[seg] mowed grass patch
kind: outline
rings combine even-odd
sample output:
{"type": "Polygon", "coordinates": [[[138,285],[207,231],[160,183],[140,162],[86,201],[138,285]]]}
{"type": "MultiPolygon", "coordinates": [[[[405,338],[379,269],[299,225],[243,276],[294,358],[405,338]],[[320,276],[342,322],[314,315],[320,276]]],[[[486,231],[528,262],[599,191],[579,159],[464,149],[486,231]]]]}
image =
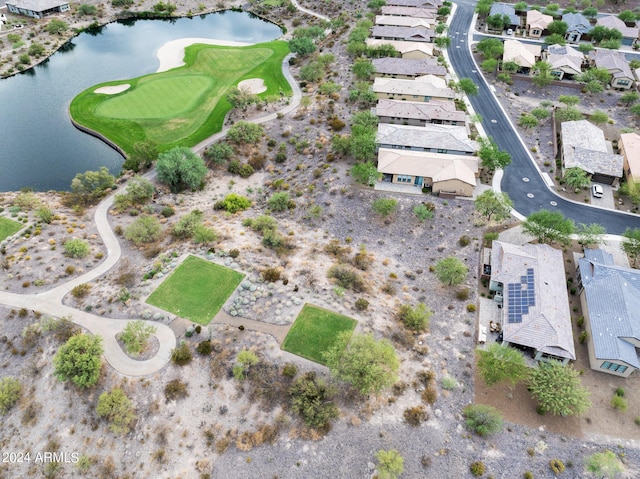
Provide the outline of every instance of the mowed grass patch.
{"type": "Polygon", "coordinates": [[[353,331],[358,321],[346,316],[306,303],[288,333],[280,348],[284,350],[324,365],[325,363],[322,353],[328,349],[334,342],[337,334],[344,331],[353,331]]]}
{"type": "Polygon", "coordinates": [[[147,303],[202,325],[208,324],[242,280],[244,275],[233,270],[190,255],[183,262],[147,299],[147,303]]]}
{"type": "Polygon", "coordinates": [[[24,225],[15,221],[2,217],[0,217],[0,241],[2,241],[8,237],[11,236],[23,228],[24,225]]]}
{"type": "Polygon", "coordinates": [[[233,47],[198,44],[187,47],[184,59],[185,65],[163,72],[151,74],[128,80],[122,80],[95,85],[76,96],[70,104],[70,113],[74,121],[101,134],[122,148],[128,154],[132,153],[135,142],[148,141],[156,143],[162,151],[178,146],[190,147],[221,130],[225,116],[232,107],[226,98],[226,93],[244,79],[259,78],[264,80],[267,90],[259,95],[263,98],[272,95],[290,95],[292,90],[282,72],[282,61],[289,52],[288,44],[282,40],[242,47],[233,47]],[[113,95],[95,92],[99,87],[126,84],[131,85],[126,91],[113,95]]]}

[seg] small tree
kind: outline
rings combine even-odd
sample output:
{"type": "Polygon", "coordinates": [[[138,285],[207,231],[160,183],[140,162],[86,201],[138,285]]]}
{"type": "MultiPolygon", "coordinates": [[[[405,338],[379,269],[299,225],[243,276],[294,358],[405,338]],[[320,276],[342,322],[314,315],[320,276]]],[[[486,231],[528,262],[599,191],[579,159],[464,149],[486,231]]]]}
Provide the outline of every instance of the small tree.
{"type": "Polygon", "coordinates": [[[588,246],[600,244],[605,244],[604,237],[606,230],[602,225],[594,223],[590,224],[579,223],[576,230],[579,238],[578,243],[584,246],[588,246]]]}
{"type": "Polygon", "coordinates": [[[149,168],[158,157],[158,149],[156,144],[151,141],[143,141],[141,142],[136,142],[133,147],[133,151],[125,160],[122,168],[127,169],[137,172],[143,168],[149,168]]]}
{"type": "Polygon", "coordinates": [[[550,34],[554,34],[558,35],[563,36],[567,33],[568,28],[568,24],[566,22],[559,20],[554,20],[547,26],[547,30],[548,30],[550,34]]]}
{"type": "Polygon", "coordinates": [[[159,240],[163,235],[162,225],[158,219],[154,216],[145,215],[138,218],[125,229],[124,235],[126,239],[137,245],[152,243],[159,240]]]}
{"type": "Polygon", "coordinates": [[[80,388],[87,388],[95,385],[98,381],[102,364],[101,357],[103,352],[102,339],[98,336],[86,334],[78,334],[73,336],[63,345],[59,349],[53,359],[54,373],[57,378],[62,381],[69,380],[80,388]]]}
{"type": "MultiPolygon", "coordinates": [[[[541,60],[535,63],[534,68],[535,74],[532,80],[535,85],[541,88],[545,87],[549,85],[553,79],[550,73],[551,69],[551,64],[545,61],[541,60]]],[[[556,44],[559,41],[565,41],[562,39],[555,39],[556,44]]]]}
{"type": "Polygon", "coordinates": [[[506,192],[497,193],[492,190],[488,190],[477,196],[475,203],[474,201],[475,208],[480,214],[486,217],[487,221],[491,221],[492,217],[495,221],[500,222],[506,220],[510,216],[513,205],[513,203],[506,192]]]}
{"type": "Polygon", "coordinates": [[[494,38],[484,38],[476,44],[476,50],[482,53],[485,58],[491,58],[496,59],[501,58],[504,52],[504,47],[503,43],[500,39],[494,38]]]}
{"type": "Polygon", "coordinates": [[[398,317],[403,323],[406,328],[415,331],[423,331],[428,328],[429,320],[433,313],[424,303],[418,303],[414,308],[407,304],[401,305],[398,311],[398,317]]]}
{"type": "Polygon", "coordinates": [[[634,267],[637,263],[638,255],[640,255],[640,228],[627,228],[624,232],[621,247],[626,254],[630,256],[633,259],[634,267]]]}
{"type": "Polygon", "coordinates": [[[373,201],[372,207],[375,212],[382,217],[386,217],[393,213],[397,210],[398,205],[397,200],[389,198],[379,198],[373,201]]]}
{"type": "Polygon", "coordinates": [[[289,48],[291,52],[296,53],[303,57],[311,54],[316,51],[316,46],[312,38],[306,37],[301,37],[299,38],[292,38],[289,42],[289,48]]]}
{"type": "Polygon", "coordinates": [[[503,423],[499,411],[492,407],[481,404],[476,404],[474,405],[470,405],[464,408],[463,413],[467,429],[481,436],[485,436],[497,433],[502,429],[503,423]]]}
{"type": "Polygon", "coordinates": [[[115,177],[111,175],[106,167],[102,167],[96,171],[87,171],[83,173],[78,173],[71,182],[71,190],[73,194],[80,198],[85,204],[91,201],[99,199],[115,186],[115,177]]]}
{"type": "Polygon", "coordinates": [[[232,158],[235,152],[232,146],[227,143],[224,143],[216,143],[211,146],[206,150],[205,155],[209,160],[218,165],[220,165],[224,163],[228,160],[232,158]]]}
{"type": "Polygon", "coordinates": [[[202,188],[208,170],[203,160],[189,148],[183,147],[175,147],[172,149],[160,154],[156,163],[156,169],[158,180],[168,185],[174,192],[178,192],[187,189],[194,191],[202,188]]]}
{"type": "Polygon", "coordinates": [[[493,171],[497,169],[503,169],[511,163],[511,157],[508,152],[499,149],[493,138],[489,137],[488,139],[481,138],[480,143],[480,148],[477,155],[481,158],[482,167],[490,171],[493,171]]]}
{"type": "Polygon", "coordinates": [[[569,107],[577,105],[580,101],[580,97],[573,95],[560,95],[557,100],[569,107]]]}
{"type": "Polygon", "coordinates": [[[330,425],[330,421],[340,415],[337,406],[332,402],[336,392],[334,388],[327,385],[325,381],[317,377],[315,372],[310,371],[306,373],[301,377],[295,380],[290,389],[291,405],[293,411],[300,415],[304,422],[308,427],[325,429],[330,425]]]}
{"type": "Polygon", "coordinates": [[[463,93],[469,96],[477,95],[479,90],[478,85],[474,81],[469,78],[461,78],[455,85],[456,91],[463,93]]]}
{"type": "Polygon", "coordinates": [[[90,250],[89,244],[84,240],[77,238],[76,238],[65,241],[63,244],[64,251],[66,256],[73,258],[84,258],[89,254],[90,250]]]}
{"type": "Polygon", "coordinates": [[[630,91],[625,93],[621,96],[620,101],[628,107],[640,99],[640,95],[636,92],[634,91],[630,91]]]}
{"type": "Polygon", "coordinates": [[[582,169],[578,167],[572,167],[565,170],[564,178],[567,185],[572,188],[577,190],[590,185],[591,181],[587,173],[582,169]]]}
{"type": "Polygon", "coordinates": [[[149,339],[151,335],[155,334],[157,328],[153,325],[140,320],[128,322],[119,338],[124,342],[126,351],[132,354],[139,354],[146,348],[149,339]]]}
{"type": "Polygon", "coordinates": [[[55,34],[60,34],[64,32],[68,29],[68,24],[61,20],[57,19],[53,19],[46,25],[45,29],[48,33],[55,34]]]}
{"type": "Polygon", "coordinates": [[[377,180],[380,176],[380,175],[375,164],[371,162],[365,162],[361,163],[357,163],[349,170],[350,174],[354,179],[358,183],[373,186],[377,180]]]}
{"type": "Polygon", "coordinates": [[[377,477],[381,479],[396,479],[404,472],[404,458],[397,450],[393,449],[389,450],[379,450],[376,454],[376,458],[378,462],[377,471],[377,477]]]}
{"type": "Polygon", "coordinates": [[[361,58],[356,60],[352,67],[352,71],[355,76],[358,80],[368,80],[375,72],[375,68],[373,64],[370,60],[361,58]]]}
{"type": "Polygon", "coordinates": [[[604,451],[604,452],[592,454],[586,458],[585,465],[585,470],[600,479],[614,479],[626,470],[616,454],[609,450],[604,451]]]}
{"type": "Polygon", "coordinates": [[[452,256],[445,258],[438,261],[435,266],[435,272],[436,276],[441,283],[451,286],[455,286],[461,283],[465,280],[468,273],[468,267],[458,258],[452,256]]]}
{"type": "Polygon", "coordinates": [[[0,379],[0,415],[5,415],[15,404],[20,399],[22,392],[22,385],[17,379],[7,376],[0,379]]]}
{"type": "Polygon", "coordinates": [[[584,116],[577,108],[573,107],[567,107],[565,108],[560,108],[556,110],[556,120],[560,122],[583,120],[584,116]]]}
{"type": "Polygon", "coordinates": [[[99,416],[104,418],[110,422],[109,428],[112,432],[126,434],[129,430],[130,425],[136,418],[133,406],[123,390],[115,387],[111,392],[103,392],[99,397],[96,411],[99,416]]]}
{"type": "Polygon", "coordinates": [[[397,380],[397,374],[399,367],[399,360],[391,343],[387,339],[376,340],[372,334],[360,334],[347,331],[338,334],[334,343],[323,355],[327,365],[334,375],[355,387],[363,395],[368,395],[374,393],[378,393],[394,384],[397,380]]]}
{"type": "Polygon", "coordinates": [[[508,381],[512,387],[527,378],[528,374],[528,369],[525,363],[524,356],[517,350],[508,346],[497,343],[493,343],[485,349],[479,348],[476,351],[479,357],[478,364],[478,370],[484,381],[488,386],[503,381],[508,381]]]}
{"type": "Polygon", "coordinates": [[[238,121],[227,131],[227,139],[231,142],[240,145],[252,144],[253,145],[257,144],[264,134],[264,130],[262,126],[258,124],[245,121],[238,121]]]}
{"type": "Polygon", "coordinates": [[[129,180],[126,187],[126,195],[132,204],[143,204],[152,198],[155,191],[153,184],[147,179],[145,177],[136,175],[129,180]]]}
{"type": "Polygon", "coordinates": [[[570,240],[570,235],[574,233],[575,227],[574,223],[571,219],[565,218],[563,214],[558,211],[540,210],[529,215],[522,226],[524,232],[534,237],[538,242],[549,244],[555,242],[567,245],[570,240]]]}
{"type": "Polygon", "coordinates": [[[190,238],[192,237],[197,226],[203,222],[204,214],[200,210],[196,209],[181,217],[174,225],[170,233],[177,238],[182,239],[190,238]]]}
{"type": "Polygon", "coordinates": [[[609,117],[607,113],[603,111],[599,110],[595,110],[589,117],[589,118],[593,123],[597,124],[601,124],[606,123],[609,121],[609,117]]]}
{"type": "Polygon", "coordinates": [[[532,395],[538,402],[543,411],[562,416],[583,414],[591,405],[589,398],[589,392],[583,387],[579,378],[579,373],[571,366],[565,366],[555,360],[547,363],[540,363],[538,367],[533,370],[530,376],[529,389],[532,395]]]}

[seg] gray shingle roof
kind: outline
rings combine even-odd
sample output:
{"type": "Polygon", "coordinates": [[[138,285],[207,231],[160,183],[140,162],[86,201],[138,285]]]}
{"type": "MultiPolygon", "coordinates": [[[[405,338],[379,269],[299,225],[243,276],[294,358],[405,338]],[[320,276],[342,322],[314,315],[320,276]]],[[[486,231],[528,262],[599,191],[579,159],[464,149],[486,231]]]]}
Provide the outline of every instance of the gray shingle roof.
{"type": "Polygon", "coordinates": [[[503,15],[507,15],[510,19],[510,25],[520,25],[520,17],[515,13],[515,9],[513,5],[500,3],[494,3],[491,7],[490,12],[490,16],[498,14],[503,15]]]}
{"type": "Polygon", "coordinates": [[[579,167],[591,174],[599,173],[621,178],[623,172],[623,156],[609,153],[603,131],[586,120],[562,122],[561,126],[563,159],[565,168],[579,167]]]}
{"type": "Polygon", "coordinates": [[[18,7],[22,9],[29,10],[36,12],[40,12],[54,8],[64,5],[68,5],[69,2],[65,1],[53,0],[10,0],[5,3],[18,7]]]}
{"type": "Polygon", "coordinates": [[[417,149],[425,148],[430,149],[439,149],[451,151],[458,151],[472,153],[478,150],[478,143],[468,138],[466,126],[443,125],[435,124],[428,124],[424,126],[412,126],[388,124],[383,123],[378,125],[378,131],[376,137],[376,143],[386,147],[390,145],[410,147],[417,149]]]}
{"type": "Polygon", "coordinates": [[[435,120],[465,122],[466,118],[465,112],[456,110],[454,101],[436,100],[432,100],[428,102],[414,102],[380,99],[375,109],[375,114],[380,117],[402,118],[428,121],[435,120]]]}
{"type": "Polygon", "coordinates": [[[562,21],[566,23],[568,27],[567,32],[572,32],[576,31],[582,34],[590,32],[593,28],[590,23],[589,20],[580,13],[567,13],[562,15],[562,21]]]}
{"type": "Polygon", "coordinates": [[[588,311],[591,334],[596,359],[621,361],[640,369],[640,363],[635,346],[627,338],[640,341],[640,271],[615,265],[610,254],[598,249],[594,250],[586,249],[584,258],[579,259],[579,267],[588,311]]]}
{"type": "Polygon", "coordinates": [[[412,27],[390,26],[374,26],[371,33],[372,37],[386,38],[404,40],[421,41],[425,41],[429,42],[435,35],[435,31],[433,30],[422,27],[412,27]]]}
{"type": "Polygon", "coordinates": [[[375,59],[372,61],[376,73],[391,75],[404,75],[411,76],[430,75],[445,76],[447,71],[445,67],[437,64],[433,59],[427,59],[419,60],[398,58],[388,57],[375,59]]]}
{"type": "Polygon", "coordinates": [[[418,18],[435,19],[437,16],[437,9],[427,7],[425,8],[409,7],[388,5],[381,8],[381,13],[384,15],[389,15],[404,16],[418,18]]]}
{"type": "Polygon", "coordinates": [[[541,352],[559,357],[575,359],[575,353],[562,252],[544,244],[526,244],[521,246],[493,240],[491,258],[491,279],[503,283],[504,287],[503,297],[505,306],[502,311],[507,311],[511,294],[507,284],[522,284],[522,277],[527,275],[527,270],[533,270],[534,301],[528,303],[527,311],[521,314],[521,322],[509,322],[505,316],[502,327],[504,341],[534,348],[541,352]]]}

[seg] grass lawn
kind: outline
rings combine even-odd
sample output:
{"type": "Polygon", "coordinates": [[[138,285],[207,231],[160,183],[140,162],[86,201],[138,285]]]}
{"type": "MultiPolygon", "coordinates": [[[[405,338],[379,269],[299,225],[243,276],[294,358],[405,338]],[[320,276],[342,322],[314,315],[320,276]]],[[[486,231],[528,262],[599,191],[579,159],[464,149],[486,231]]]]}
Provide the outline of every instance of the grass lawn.
{"type": "Polygon", "coordinates": [[[185,65],[165,72],[155,73],[128,80],[119,80],[96,85],[84,91],[74,98],[70,106],[70,115],[78,123],[100,133],[121,147],[126,153],[131,154],[135,142],[148,141],[156,143],[161,151],[177,146],[192,146],[221,130],[224,117],[231,108],[225,93],[244,79],[262,78],[267,88],[265,92],[258,95],[262,98],[281,94],[289,95],[292,90],[282,72],[282,60],[289,52],[287,41],[275,41],[243,47],[234,47],[197,44],[187,47],[184,59],[185,65]],[[96,88],[130,83],[129,89],[113,95],[95,93],[96,88]]]}
{"type": "Polygon", "coordinates": [[[208,324],[242,280],[244,275],[233,270],[190,255],[183,262],[147,299],[147,303],[153,305],[202,325],[208,324]]]}
{"type": "Polygon", "coordinates": [[[281,347],[284,350],[325,365],[322,353],[332,345],[337,334],[344,331],[353,331],[357,323],[354,319],[306,303],[288,333],[281,347]]]}
{"type": "Polygon", "coordinates": [[[15,221],[2,217],[0,217],[0,241],[2,241],[8,237],[14,234],[24,227],[24,225],[15,221]]]}

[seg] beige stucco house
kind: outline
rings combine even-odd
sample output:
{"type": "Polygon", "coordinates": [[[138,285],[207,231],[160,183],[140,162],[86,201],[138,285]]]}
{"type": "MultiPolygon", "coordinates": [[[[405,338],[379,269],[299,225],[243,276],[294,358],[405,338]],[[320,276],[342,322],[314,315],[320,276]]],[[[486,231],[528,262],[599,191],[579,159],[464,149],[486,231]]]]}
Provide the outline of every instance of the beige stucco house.
{"type": "Polygon", "coordinates": [[[640,134],[634,132],[630,133],[624,133],[620,134],[620,138],[618,143],[619,151],[623,158],[623,168],[625,177],[628,182],[640,186],[640,134]]]}
{"type": "Polygon", "coordinates": [[[435,45],[431,43],[391,40],[385,40],[369,38],[365,41],[368,47],[378,47],[382,45],[391,45],[399,53],[402,58],[418,60],[427,59],[433,59],[437,61],[434,57],[434,49],[435,45]]]}

